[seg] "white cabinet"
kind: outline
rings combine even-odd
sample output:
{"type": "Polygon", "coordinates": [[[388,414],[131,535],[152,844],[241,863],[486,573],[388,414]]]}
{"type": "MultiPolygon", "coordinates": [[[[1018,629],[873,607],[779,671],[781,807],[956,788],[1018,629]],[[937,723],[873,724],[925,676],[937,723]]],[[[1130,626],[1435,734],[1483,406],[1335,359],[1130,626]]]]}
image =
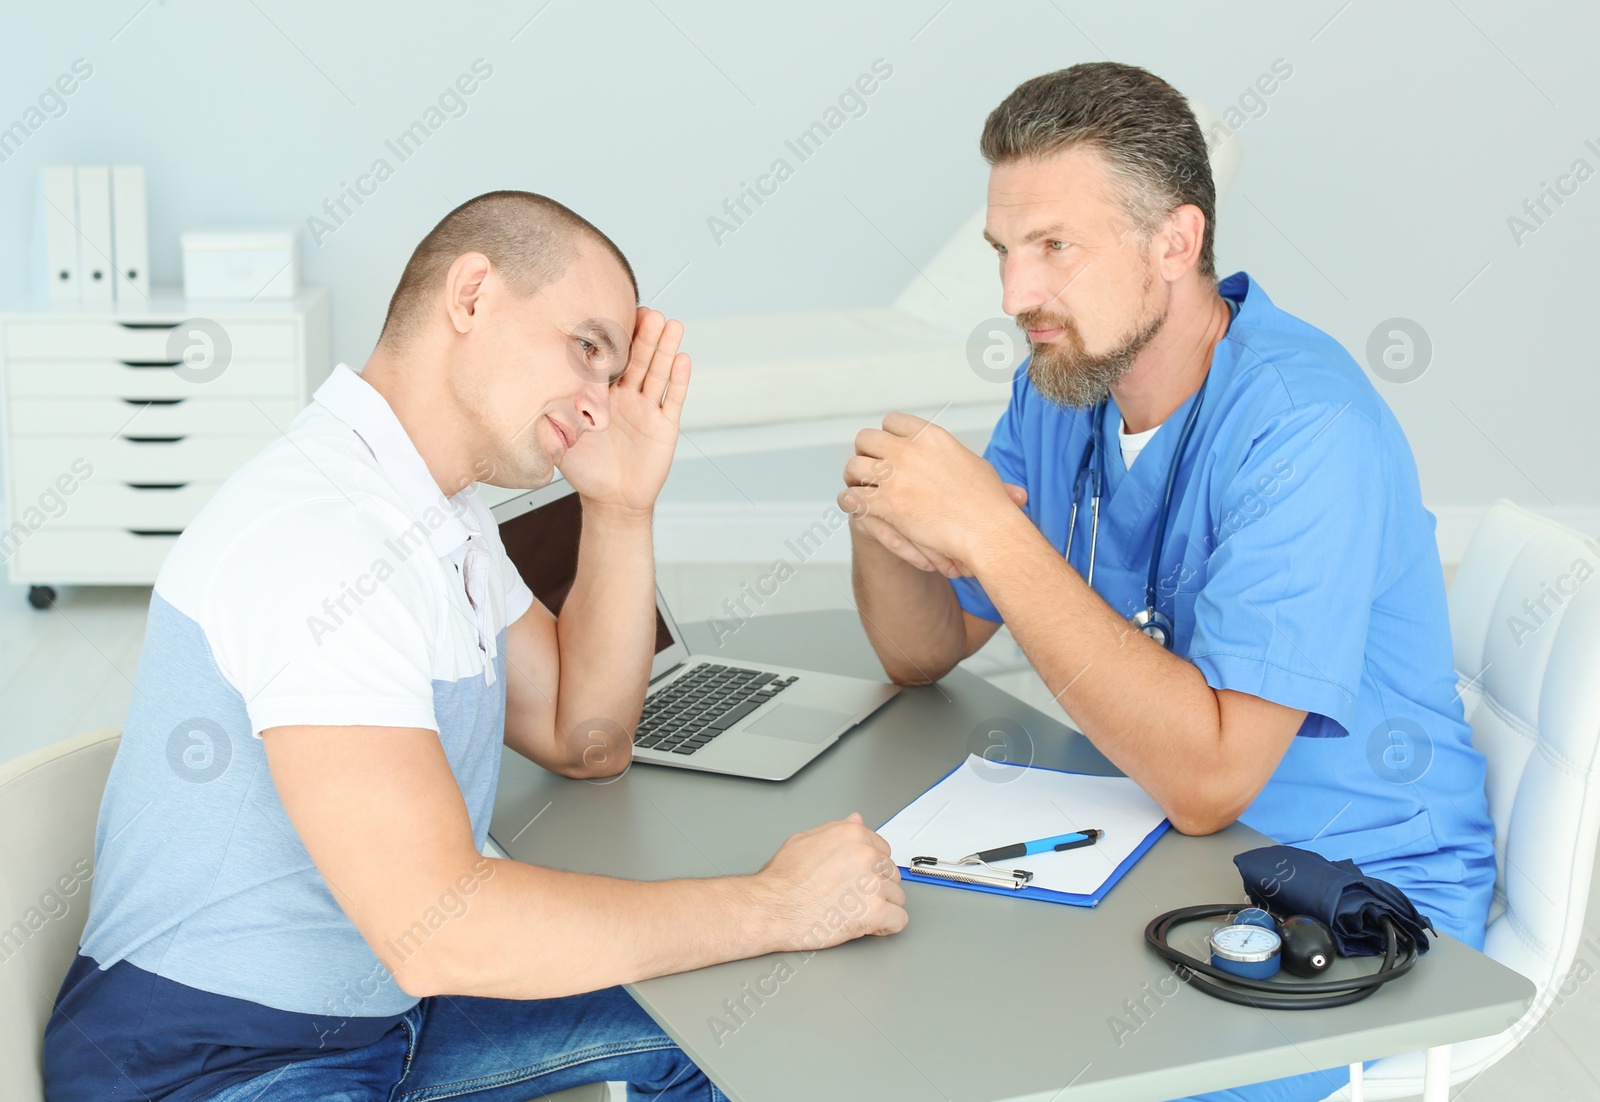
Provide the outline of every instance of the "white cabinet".
{"type": "Polygon", "coordinates": [[[273,302],[200,302],[158,290],[141,306],[30,303],[0,314],[0,386],[3,390],[3,461],[6,514],[0,549],[13,584],[30,584],[30,601],[43,608],[53,597],[52,584],[151,584],[172,542],[226,477],[282,432],[331,370],[328,295],[324,289],[308,289],[292,300],[273,302]]]}

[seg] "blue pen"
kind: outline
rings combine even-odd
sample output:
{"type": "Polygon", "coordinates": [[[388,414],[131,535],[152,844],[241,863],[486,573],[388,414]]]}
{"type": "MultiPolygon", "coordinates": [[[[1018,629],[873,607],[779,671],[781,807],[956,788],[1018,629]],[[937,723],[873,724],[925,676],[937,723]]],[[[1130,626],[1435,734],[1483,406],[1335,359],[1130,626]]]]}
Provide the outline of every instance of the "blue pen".
{"type": "Polygon", "coordinates": [[[1068,850],[1092,845],[1104,835],[1104,830],[1088,829],[1081,831],[1022,843],[1018,843],[978,852],[961,859],[957,864],[984,863],[999,861],[1047,852],[1068,850]]]}

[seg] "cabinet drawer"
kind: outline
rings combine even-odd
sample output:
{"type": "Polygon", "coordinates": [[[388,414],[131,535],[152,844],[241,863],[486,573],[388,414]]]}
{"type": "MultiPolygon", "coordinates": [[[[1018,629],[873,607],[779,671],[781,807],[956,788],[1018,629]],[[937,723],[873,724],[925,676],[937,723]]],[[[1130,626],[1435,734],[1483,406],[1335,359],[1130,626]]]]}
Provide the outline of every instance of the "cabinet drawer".
{"type": "Polygon", "coordinates": [[[107,319],[14,319],[5,323],[5,351],[9,357],[48,359],[98,358],[140,360],[182,359],[186,355],[206,355],[209,349],[221,354],[224,342],[232,359],[295,359],[298,327],[293,320],[232,320],[225,318],[159,318],[120,322],[107,319]]]}
{"type": "Polygon", "coordinates": [[[105,359],[56,360],[12,359],[6,365],[8,393],[13,397],[111,397],[124,398],[243,397],[293,397],[299,393],[299,371],[294,361],[230,361],[219,370],[189,371],[172,362],[105,359]]]}
{"type": "Polygon", "coordinates": [[[176,539],[176,535],[140,536],[122,529],[70,529],[53,520],[33,532],[15,523],[0,535],[0,552],[9,552],[10,580],[15,584],[152,584],[176,539]]]}
{"type": "Polygon", "coordinates": [[[273,431],[284,432],[300,408],[297,400],[285,398],[152,398],[151,397],[13,398],[9,405],[9,430],[13,436],[65,435],[78,436],[233,434],[258,435],[273,431]]]}
{"type": "Polygon", "coordinates": [[[11,441],[12,472],[10,479],[18,500],[25,500],[66,473],[76,472],[86,485],[100,482],[127,483],[221,482],[280,435],[276,434],[237,435],[221,436],[180,436],[175,438],[19,437],[11,441]],[[87,463],[92,473],[82,475],[82,463],[87,463]]]}
{"type": "Polygon", "coordinates": [[[178,531],[187,526],[222,484],[215,482],[188,482],[152,483],[98,481],[91,478],[81,482],[72,494],[60,496],[66,504],[51,527],[96,529],[111,528],[141,532],[178,531]]]}

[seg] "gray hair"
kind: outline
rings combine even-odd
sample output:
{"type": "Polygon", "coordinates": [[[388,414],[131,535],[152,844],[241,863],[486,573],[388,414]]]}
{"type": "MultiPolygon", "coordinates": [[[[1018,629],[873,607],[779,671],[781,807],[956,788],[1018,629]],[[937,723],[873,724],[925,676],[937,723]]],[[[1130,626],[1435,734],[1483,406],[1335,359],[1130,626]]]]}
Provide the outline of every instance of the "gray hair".
{"type": "Polygon", "coordinates": [[[980,143],[981,154],[992,167],[1024,159],[1041,159],[1075,144],[1093,148],[1103,156],[1113,177],[1122,187],[1124,208],[1146,240],[1176,207],[1192,203],[1204,214],[1205,225],[1198,265],[1201,274],[1215,283],[1214,240],[1216,193],[1204,137],[1186,99],[1164,80],[1139,67],[1112,62],[1092,62],[1038,76],[1019,85],[986,119],[980,143]]]}

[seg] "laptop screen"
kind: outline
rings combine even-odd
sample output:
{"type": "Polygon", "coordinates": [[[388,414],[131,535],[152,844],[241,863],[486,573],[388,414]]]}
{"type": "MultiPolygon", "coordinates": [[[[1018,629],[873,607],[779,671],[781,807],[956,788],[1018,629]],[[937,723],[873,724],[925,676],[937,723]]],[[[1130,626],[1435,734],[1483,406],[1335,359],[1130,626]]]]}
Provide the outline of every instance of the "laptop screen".
{"type": "MultiPolygon", "coordinates": [[[[499,533],[508,556],[537,599],[554,615],[558,616],[575,579],[577,569],[582,518],[581,501],[577,493],[567,493],[543,505],[500,523],[499,533]]],[[[657,607],[655,652],[659,654],[674,643],[673,636],[657,607]]]]}

